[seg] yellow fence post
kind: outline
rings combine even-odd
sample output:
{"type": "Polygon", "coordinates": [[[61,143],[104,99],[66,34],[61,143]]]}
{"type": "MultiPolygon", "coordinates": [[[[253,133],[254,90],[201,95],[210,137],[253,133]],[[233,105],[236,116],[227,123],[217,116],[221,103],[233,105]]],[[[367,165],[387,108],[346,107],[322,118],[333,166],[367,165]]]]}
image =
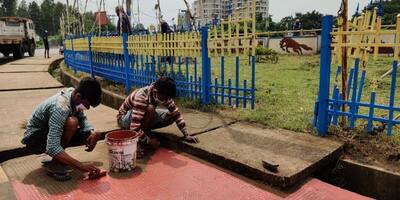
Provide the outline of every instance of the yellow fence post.
{"type": "Polygon", "coordinates": [[[397,15],[396,26],[396,40],[394,48],[394,56],[395,60],[398,60],[399,55],[400,36],[400,14],[397,15]]]}

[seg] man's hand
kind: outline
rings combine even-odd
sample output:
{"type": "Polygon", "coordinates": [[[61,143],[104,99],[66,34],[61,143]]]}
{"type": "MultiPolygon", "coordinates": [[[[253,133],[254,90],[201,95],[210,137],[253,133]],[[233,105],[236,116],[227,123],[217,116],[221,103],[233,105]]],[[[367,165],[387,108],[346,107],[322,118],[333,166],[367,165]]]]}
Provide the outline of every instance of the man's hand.
{"type": "Polygon", "coordinates": [[[192,143],[199,143],[199,139],[197,137],[188,135],[186,135],[182,138],[187,142],[192,143]]]}
{"type": "Polygon", "coordinates": [[[79,170],[83,172],[95,173],[99,173],[100,171],[101,170],[94,165],[92,164],[81,164],[83,165],[79,166],[79,170]]]}
{"type": "Polygon", "coordinates": [[[100,138],[101,137],[100,133],[92,130],[90,136],[87,138],[86,143],[86,147],[85,151],[89,152],[93,151],[93,150],[95,147],[97,143],[97,142],[100,138]]]}
{"type": "Polygon", "coordinates": [[[95,166],[91,164],[82,164],[79,168],[79,170],[85,173],[87,173],[88,179],[92,179],[96,177],[99,177],[100,175],[101,170],[95,166]]]}
{"type": "Polygon", "coordinates": [[[71,157],[64,151],[58,154],[54,157],[56,160],[68,165],[70,165],[76,168],[89,176],[89,179],[93,179],[93,178],[101,176],[101,170],[95,166],[91,164],[84,164],[75,159],[71,157]]]}

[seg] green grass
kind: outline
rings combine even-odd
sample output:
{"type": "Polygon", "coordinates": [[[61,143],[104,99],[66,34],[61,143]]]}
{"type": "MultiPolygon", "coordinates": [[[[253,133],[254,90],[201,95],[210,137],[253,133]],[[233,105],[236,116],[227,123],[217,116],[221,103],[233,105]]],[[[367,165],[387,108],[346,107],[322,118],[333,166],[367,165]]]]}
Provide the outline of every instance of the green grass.
{"type": "MultiPolygon", "coordinates": [[[[282,128],[297,131],[305,131],[310,130],[313,108],[317,93],[319,72],[319,60],[318,56],[305,56],[301,57],[289,56],[280,56],[278,64],[262,63],[257,63],[256,68],[256,101],[255,110],[241,108],[237,109],[226,109],[221,113],[227,116],[242,120],[260,123],[269,127],[276,128],[282,128]]],[[[235,70],[234,63],[234,59],[226,59],[226,77],[234,77],[235,70]]],[[[245,62],[245,66],[241,65],[241,80],[246,79],[250,82],[250,66],[245,62]]],[[[212,63],[219,65],[219,60],[212,63]]],[[[218,72],[214,71],[214,75],[219,76],[218,72]]]]}
{"type": "MultiPolygon", "coordinates": [[[[244,109],[225,109],[221,113],[227,116],[242,120],[260,123],[272,128],[281,128],[296,131],[311,132],[312,128],[311,124],[313,115],[314,104],[318,93],[319,77],[319,55],[307,56],[280,56],[278,64],[262,63],[257,63],[256,68],[256,110],[244,109]]],[[[393,59],[383,57],[376,61],[371,61],[367,63],[366,69],[367,71],[365,83],[363,89],[362,102],[370,102],[370,94],[373,89],[371,85],[372,80],[378,80],[378,86],[376,103],[387,105],[389,104],[389,99],[391,76],[381,79],[379,77],[391,68],[393,59]]],[[[335,74],[337,69],[337,65],[332,65],[331,74],[331,82],[330,97],[332,94],[332,88],[335,74]]],[[[226,67],[227,76],[234,77],[235,67],[226,67]]],[[[387,116],[389,112],[381,110],[375,110],[377,116],[387,116]]],[[[357,126],[363,127],[366,123],[362,120],[357,120],[357,126]]],[[[366,108],[360,108],[360,113],[367,114],[369,110],[366,108]]],[[[232,61],[226,61],[226,66],[233,66],[233,58],[232,61]]],[[[241,78],[246,78],[250,80],[249,72],[244,71],[248,73],[241,78]]],[[[219,70],[214,70],[213,75],[218,76],[219,70]]],[[[397,92],[395,100],[400,98],[400,92],[397,92]]],[[[219,61],[213,61],[213,65],[218,65],[219,61]]],[[[349,67],[355,65],[350,62],[349,67]]],[[[339,77],[339,88],[341,82],[339,77]]],[[[396,127],[395,131],[400,132],[396,127]]],[[[359,75],[361,78],[361,69],[359,75]]],[[[394,103],[398,106],[400,104],[394,103]]]]}

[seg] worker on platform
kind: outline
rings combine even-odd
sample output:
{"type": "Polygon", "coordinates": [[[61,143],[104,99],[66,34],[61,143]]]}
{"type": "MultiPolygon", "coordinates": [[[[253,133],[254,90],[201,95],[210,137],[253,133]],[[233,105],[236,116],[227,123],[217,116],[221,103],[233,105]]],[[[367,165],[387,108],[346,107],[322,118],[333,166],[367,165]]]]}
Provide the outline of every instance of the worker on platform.
{"type": "Polygon", "coordinates": [[[155,82],[145,87],[135,90],[128,96],[120,107],[117,117],[118,124],[121,128],[131,130],[138,132],[140,136],[137,154],[137,158],[143,158],[145,147],[157,148],[160,143],[156,138],[151,135],[151,130],[168,126],[175,122],[180,131],[183,135],[183,139],[188,142],[193,143],[199,142],[197,138],[190,135],[187,129],[186,124],[173,99],[176,97],[176,87],[175,82],[172,78],[166,77],[161,77],[155,82]],[[157,106],[162,106],[167,109],[158,109],[157,106]]]}
{"type": "Polygon", "coordinates": [[[86,145],[86,151],[91,152],[95,147],[98,140],[102,137],[100,133],[95,131],[84,114],[84,111],[91,107],[95,107],[100,104],[102,91],[99,82],[92,78],[85,78],[81,80],[76,89],[72,88],[65,89],[44,101],[35,109],[30,120],[28,121],[22,142],[32,154],[40,154],[45,153],[53,158],[46,161],[42,161],[43,165],[47,168],[47,174],[58,180],[68,180],[72,177],[69,174],[72,170],[70,166],[74,167],[83,172],[88,174],[89,178],[94,178],[100,174],[100,169],[91,164],[85,164],[71,157],[65,150],[69,146],[86,145]]]}

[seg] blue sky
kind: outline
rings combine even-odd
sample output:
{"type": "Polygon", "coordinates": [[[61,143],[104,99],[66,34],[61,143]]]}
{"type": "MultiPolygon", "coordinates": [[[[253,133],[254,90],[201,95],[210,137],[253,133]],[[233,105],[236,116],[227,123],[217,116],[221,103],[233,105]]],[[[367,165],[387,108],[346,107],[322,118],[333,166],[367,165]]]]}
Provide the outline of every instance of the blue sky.
{"type": "MultiPolygon", "coordinates": [[[[333,14],[335,16],[340,6],[341,0],[270,0],[270,12],[273,16],[273,21],[279,21],[283,17],[293,15],[297,12],[304,12],[316,10],[324,14],[333,14]]],[[[137,23],[138,19],[137,14],[137,6],[139,2],[140,14],[140,21],[146,26],[157,23],[156,22],[154,7],[157,0],[132,0],[134,8],[134,23],[137,23]]],[[[185,5],[183,0],[160,0],[162,10],[164,17],[164,19],[171,23],[171,19],[177,15],[179,9],[185,9],[185,5]]],[[[358,2],[362,6],[367,5],[371,0],[349,0],[349,11],[351,15],[354,12],[358,2]]],[[[123,1],[121,0],[105,0],[107,12],[114,14],[114,7],[123,1]]],[[[98,9],[97,2],[100,0],[88,0],[88,10],[96,11],[98,9]]],[[[79,0],[81,3],[83,8],[85,0],[79,0]]],[[[66,0],[55,0],[61,2],[66,3],[66,0]]],[[[40,4],[43,0],[36,0],[36,2],[40,4]]],[[[188,0],[191,4],[194,0],[188,0]]],[[[27,2],[31,2],[33,0],[27,0],[27,2]]],[[[69,0],[70,3],[75,0],[69,0]]]]}

